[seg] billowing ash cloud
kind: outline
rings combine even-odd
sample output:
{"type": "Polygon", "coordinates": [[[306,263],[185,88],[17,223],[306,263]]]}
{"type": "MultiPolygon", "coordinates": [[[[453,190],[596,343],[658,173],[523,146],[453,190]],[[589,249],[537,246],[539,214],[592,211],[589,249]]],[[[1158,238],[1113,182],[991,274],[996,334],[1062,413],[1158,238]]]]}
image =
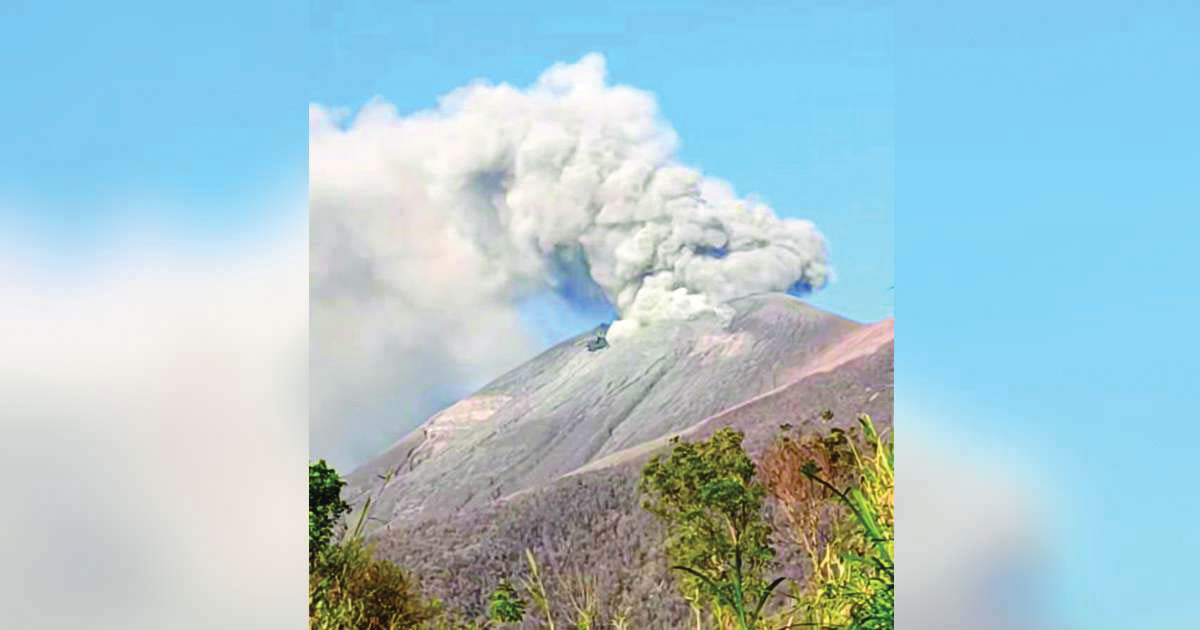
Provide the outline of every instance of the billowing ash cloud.
{"type": "MultiPolygon", "coordinates": [[[[316,370],[325,365],[351,375],[331,378],[357,382],[388,377],[428,388],[454,374],[470,379],[526,359],[533,343],[521,327],[515,303],[547,289],[569,296],[600,293],[621,316],[609,334],[615,340],[654,320],[691,318],[708,312],[728,318],[727,300],[754,292],[819,289],[830,277],[825,240],[810,221],[779,219],[767,205],[737,197],[730,185],[675,162],[676,134],[658,115],[655,98],[645,91],[606,83],[604,58],[593,53],[573,64],[555,64],[528,89],[476,83],[447,94],[436,109],[403,116],[385,101],[372,101],[348,122],[340,111],[310,107],[310,180],[312,321],[316,370]]],[[[314,414],[321,416],[323,386],[332,397],[346,396],[345,388],[316,377],[314,414]]],[[[353,394],[357,402],[342,401],[346,415],[375,404],[353,394]]]]}

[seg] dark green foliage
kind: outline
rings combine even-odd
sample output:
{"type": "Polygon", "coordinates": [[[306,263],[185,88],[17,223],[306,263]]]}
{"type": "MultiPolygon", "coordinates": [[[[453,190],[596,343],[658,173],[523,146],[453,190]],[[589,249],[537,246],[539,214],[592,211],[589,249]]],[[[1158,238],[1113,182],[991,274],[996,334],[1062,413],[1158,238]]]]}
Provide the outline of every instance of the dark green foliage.
{"type": "Polygon", "coordinates": [[[523,620],[526,605],[508,580],[502,579],[497,588],[492,594],[489,601],[489,615],[492,620],[499,623],[518,623],[523,620]]]}
{"type": "Polygon", "coordinates": [[[681,586],[686,597],[695,594],[715,603],[742,629],[756,628],[767,598],[781,580],[766,584],[765,572],[774,555],[770,540],[771,529],[763,514],[765,487],[755,479],[756,465],[742,448],[743,433],[725,427],[703,442],[684,442],[674,439],[670,457],[654,456],[644,468],[640,488],[646,499],[642,505],[662,521],[668,528],[667,556],[681,573],[681,586]]]}
{"type": "Polygon", "coordinates": [[[333,468],[327,465],[323,459],[309,465],[309,552],[310,568],[320,554],[326,550],[332,537],[334,527],[341,516],[350,510],[350,506],[340,498],[340,492],[345,483],[333,468]]]}

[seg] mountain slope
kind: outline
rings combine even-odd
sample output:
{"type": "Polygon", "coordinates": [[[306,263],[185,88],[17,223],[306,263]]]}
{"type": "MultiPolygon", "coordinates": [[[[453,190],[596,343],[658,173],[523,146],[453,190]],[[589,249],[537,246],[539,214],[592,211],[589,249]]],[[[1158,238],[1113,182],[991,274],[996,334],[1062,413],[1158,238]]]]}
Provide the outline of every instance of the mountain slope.
{"type": "Polygon", "coordinates": [[[351,490],[366,490],[386,471],[400,469],[397,478],[377,500],[374,516],[388,520],[447,514],[542,484],[608,455],[684,429],[709,416],[791,380],[820,353],[862,326],[819,310],[784,294],[766,294],[735,301],[737,314],[727,330],[714,319],[659,323],[596,353],[585,351],[589,333],[561,343],[436,415],[381,456],[351,475],[351,490]]]}
{"type": "MultiPolygon", "coordinates": [[[[531,548],[551,570],[563,574],[579,569],[595,576],[608,605],[633,605],[636,628],[673,628],[688,610],[676,596],[661,553],[662,531],[640,507],[635,486],[643,461],[676,434],[699,440],[724,425],[744,430],[748,449],[757,454],[783,423],[826,429],[817,418],[824,409],[835,411],[835,425],[848,426],[859,412],[871,413],[882,427],[890,426],[892,411],[892,322],[862,325],[816,309],[784,294],[764,294],[735,301],[737,315],[727,329],[714,320],[664,323],[591,354],[586,349],[587,334],[558,345],[435,416],[388,451],[351,475],[351,491],[376,496],[374,537],[382,553],[419,573],[433,593],[459,606],[476,610],[499,576],[520,573],[523,549],[531,548]],[[381,490],[378,479],[386,470],[398,470],[394,481],[381,490]],[[661,596],[664,603],[648,608],[641,603],[661,596]]],[[[781,566],[794,573],[797,563],[781,557],[781,566]]]]}

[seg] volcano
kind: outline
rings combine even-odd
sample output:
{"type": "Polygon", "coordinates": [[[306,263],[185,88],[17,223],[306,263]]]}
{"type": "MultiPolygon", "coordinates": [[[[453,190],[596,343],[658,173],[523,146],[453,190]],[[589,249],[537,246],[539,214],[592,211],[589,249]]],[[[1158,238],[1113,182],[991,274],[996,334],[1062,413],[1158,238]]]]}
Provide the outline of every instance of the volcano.
{"type": "MultiPolygon", "coordinates": [[[[633,628],[673,628],[686,626],[687,606],[677,594],[662,553],[663,531],[641,507],[635,486],[646,458],[666,448],[671,438],[702,439],[726,425],[745,432],[747,450],[756,457],[785,423],[811,431],[850,426],[859,413],[869,413],[881,429],[890,430],[893,411],[893,321],[861,324],[821,310],[789,295],[770,293],[744,297],[730,303],[736,313],[730,322],[711,317],[653,323],[591,352],[588,346],[597,336],[591,331],[555,346],[442,411],[349,476],[347,490],[358,501],[372,496],[370,535],[379,553],[418,574],[425,589],[456,607],[478,613],[499,577],[523,575],[524,549],[530,549],[551,575],[587,574],[595,580],[600,601],[612,610],[629,607],[633,628]]],[[[798,563],[782,557],[780,571],[799,571],[798,563]]]]}

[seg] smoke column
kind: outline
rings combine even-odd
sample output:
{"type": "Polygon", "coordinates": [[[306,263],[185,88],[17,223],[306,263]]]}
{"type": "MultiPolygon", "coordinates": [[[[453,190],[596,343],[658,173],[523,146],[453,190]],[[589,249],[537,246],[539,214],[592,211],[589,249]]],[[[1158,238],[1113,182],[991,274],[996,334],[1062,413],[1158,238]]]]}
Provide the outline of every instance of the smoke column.
{"type": "MultiPolygon", "coordinates": [[[[619,315],[608,336],[616,344],[650,322],[710,315],[728,319],[732,312],[726,301],[765,290],[803,292],[822,287],[830,277],[826,241],[810,221],[778,218],[769,206],[737,196],[730,185],[675,162],[677,134],[659,117],[654,95],[630,87],[607,84],[604,57],[591,53],[576,63],[552,65],[530,88],[474,83],[444,96],[435,109],[403,116],[381,99],[370,102],[350,121],[343,111],[310,106],[310,246],[315,424],[321,424],[322,408],[344,415],[371,415],[373,406],[387,406],[393,419],[412,398],[404,390],[427,392],[496,373],[528,357],[536,344],[521,324],[516,303],[547,290],[575,299],[607,301],[619,315]],[[403,384],[371,399],[368,380],[403,384]]],[[[466,391],[443,391],[444,403],[466,391]]]]}

